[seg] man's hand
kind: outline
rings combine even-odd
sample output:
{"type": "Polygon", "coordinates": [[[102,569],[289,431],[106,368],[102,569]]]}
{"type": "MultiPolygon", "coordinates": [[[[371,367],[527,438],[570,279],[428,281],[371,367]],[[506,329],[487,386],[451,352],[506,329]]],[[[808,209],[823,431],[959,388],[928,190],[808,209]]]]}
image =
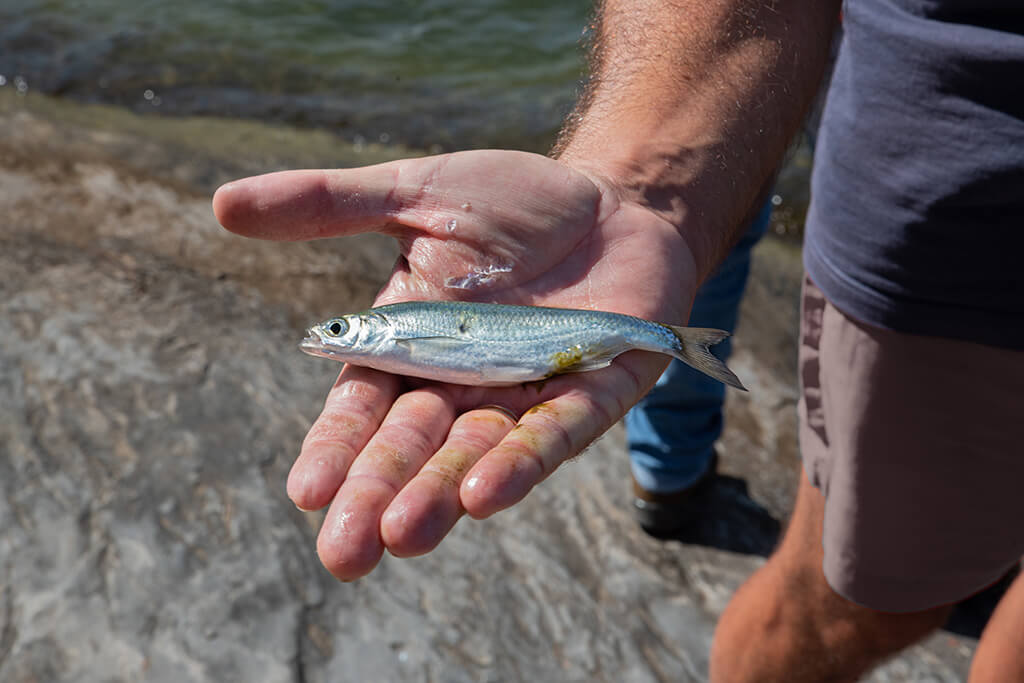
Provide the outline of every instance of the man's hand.
{"type": "MultiPolygon", "coordinates": [[[[631,314],[668,323],[684,324],[696,286],[725,254],[774,169],[817,88],[839,9],[839,0],[733,0],[650,3],[639,0],[605,0],[596,22],[590,84],[558,147],[561,161],[517,152],[468,152],[344,171],[297,171],[247,179],[220,188],[213,205],[226,228],[258,238],[300,240],[378,231],[395,235],[403,253],[377,303],[409,299],[460,299],[597,309],[631,314]]],[[[349,366],[342,371],[289,476],[288,493],[300,507],[311,509],[332,503],[318,541],[321,560],[337,577],[350,580],[371,571],[386,548],[399,557],[423,553],[435,547],[463,512],[483,518],[522,499],[533,486],[609,427],[652,386],[668,359],[631,351],[603,370],[559,377],[541,385],[488,389],[422,382],[349,366]]]]}
{"type": "MultiPolygon", "coordinates": [[[[221,187],[214,199],[215,214],[225,227],[244,236],[278,240],[306,240],[377,231],[397,237],[402,254],[376,304],[413,299],[457,299],[615,311],[673,324],[685,324],[696,285],[697,269],[690,250],[677,228],[653,211],[623,199],[614,188],[559,161],[521,152],[477,151],[395,162],[354,170],[282,172],[238,181],[221,187]]],[[[328,396],[322,413],[308,433],[288,480],[288,495],[303,510],[331,506],[319,535],[318,550],[323,563],[338,579],[352,580],[372,571],[386,549],[396,556],[422,555],[435,547],[465,512],[482,519],[521,500],[535,485],[615,423],[653,385],[668,360],[655,354],[631,351],[603,370],[561,376],[539,385],[481,388],[413,380],[346,365],[328,396]]]]}

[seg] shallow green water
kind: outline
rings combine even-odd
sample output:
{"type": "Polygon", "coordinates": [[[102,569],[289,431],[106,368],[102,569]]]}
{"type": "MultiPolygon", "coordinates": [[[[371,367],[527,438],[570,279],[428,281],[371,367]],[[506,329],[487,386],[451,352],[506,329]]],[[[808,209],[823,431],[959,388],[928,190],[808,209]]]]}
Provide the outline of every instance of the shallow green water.
{"type": "Polygon", "coordinates": [[[7,85],[90,101],[110,102],[142,111],[255,118],[328,128],[350,139],[401,142],[422,148],[501,145],[539,149],[546,148],[574,98],[584,61],[579,42],[591,8],[587,1],[551,3],[528,0],[404,0],[382,3],[353,0],[235,0],[216,2],[197,0],[4,0],[0,5],[0,71],[7,85]]]}
{"type": "MultiPolygon", "coordinates": [[[[504,147],[546,152],[576,97],[584,72],[583,32],[592,14],[592,3],[582,0],[554,3],[531,0],[399,0],[383,3],[355,0],[0,0],[0,93],[20,89],[79,101],[111,104],[141,113],[244,119],[318,129],[336,134],[358,158],[373,148],[376,156],[484,147],[504,147]]],[[[774,231],[799,235],[806,207],[809,154],[791,156],[779,180],[774,231]]],[[[250,157],[266,158],[266,168],[312,161],[306,150],[320,145],[330,159],[315,155],[317,164],[340,165],[351,161],[346,154],[331,156],[332,146],[309,142],[318,138],[290,137],[283,132],[251,134],[250,139],[287,137],[268,154],[259,144],[248,156],[237,144],[238,170],[252,168],[250,157]],[[294,156],[282,151],[295,146],[294,156]]],[[[205,133],[178,146],[195,154],[237,137],[214,132],[218,128],[196,123],[205,133]]],[[[121,120],[112,110],[100,108],[88,114],[94,122],[98,115],[121,120]]],[[[150,126],[161,133],[181,132],[181,126],[150,126]]]]}

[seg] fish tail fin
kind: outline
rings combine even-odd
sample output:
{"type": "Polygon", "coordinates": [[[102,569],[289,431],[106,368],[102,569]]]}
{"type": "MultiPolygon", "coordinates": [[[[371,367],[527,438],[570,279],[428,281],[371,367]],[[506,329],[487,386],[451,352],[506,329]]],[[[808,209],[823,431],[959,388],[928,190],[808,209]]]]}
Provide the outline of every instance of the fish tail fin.
{"type": "Polygon", "coordinates": [[[681,348],[670,354],[694,368],[719,381],[743,391],[747,390],[733,372],[719,359],[710,352],[709,347],[718,343],[729,337],[730,333],[723,330],[708,328],[697,328],[666,325],[679,340],[681,348]]]}

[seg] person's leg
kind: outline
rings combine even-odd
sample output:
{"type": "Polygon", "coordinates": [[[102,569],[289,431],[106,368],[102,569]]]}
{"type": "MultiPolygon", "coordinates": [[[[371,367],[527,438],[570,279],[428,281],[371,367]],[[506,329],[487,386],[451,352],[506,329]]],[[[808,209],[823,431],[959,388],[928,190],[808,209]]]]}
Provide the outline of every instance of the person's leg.
{"type": "Polygon", "coordinates": [[[767,563],[741,586],[723,614],[716,629],[710,663],[710,680],[716,683],[785,681],[789,682],[854,681],[886,657],[906,647],[943,624],[951,608],[943,607],[912,613],[885,613],[862,607],[843,598],[829,586],[822,571],[822,539],[825,499],[802,475],[793,516],[780,547],[767,563]]]}
{"type": "MultiPolygon", "coordinates": [[[[1019,396],[1024,395],[1024,353],[960,341],[903,334],[869,326],[840,313],[809,280],[805,280],[800,343],[800,444],[805,473],[791,525],[778,552],[740,589],[721,620],[712,655],[713,680],[853,680],[879,661],[940,625],[949,607],[1000,578],[1024,554],[1024,527],[1007,523],[1024,515],[1018,484],[1024,475],[1020,444],[1024,439],[1024,425],[1019,418],[1019,396]]],[[[1005,665],[1005,653],[1019,618],[1012,595],[1005,611],[1000,608],[990,638],[992,667],[1005,665]]]]}
{"type": "MultiPolygon", "coordinates": [[[[658,493],[675,492],[693,485],[711,467],[714,444],[721,434],[725,385],[674,359],[654,388],[626,416],[627,437],[633,476],[637,484],[647,491],[658,493]]],[[[689,322],[690,326],[719,328],[732,332],[736,325],[740,303],[750,269],[750,251],[764,233],[769,222],[771,205],[767,202],[744,236],[717,270],[702,286],[696,297],[689,322]]],[[[727,339],[714,348],[714,353],[725,361],[731,350],[731,342],[727,339]]]]}
{"type": "Polygon", "coordinates": [[[1024,681],[1024,572],[1017,577],[1001,600],[983,632],[974,656],[969,679],[970,683],[1002,683],[1010,681],[1024,681]]]}

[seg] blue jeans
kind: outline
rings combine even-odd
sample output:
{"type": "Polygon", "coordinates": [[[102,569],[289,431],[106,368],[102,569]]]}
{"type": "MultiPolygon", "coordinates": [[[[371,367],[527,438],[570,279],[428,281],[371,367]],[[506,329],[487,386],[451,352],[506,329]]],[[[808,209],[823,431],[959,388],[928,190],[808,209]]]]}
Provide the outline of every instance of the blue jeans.
{"type": "MultiPolygon", "coordinates": [[[[627,438],[633,476],[639,485],[649,491],[664,493],[677,491],[695,483],[710,467],[714,444],[721,435],[723,422],[722,412],[726,386],[677,360],[673,360],[654,387],[626,416],[627,438]]],[[[736,326],[740,302],[750,269],[750,251],[767,229],[772,204],[768,202],[721,265],[703,284],[696,296],[689,321],[690,326],[719,328],[733,332],[736,326]]],[[[713,347],[715,355],[726,361],[731,351],[731,338],[713,347]]]]}

